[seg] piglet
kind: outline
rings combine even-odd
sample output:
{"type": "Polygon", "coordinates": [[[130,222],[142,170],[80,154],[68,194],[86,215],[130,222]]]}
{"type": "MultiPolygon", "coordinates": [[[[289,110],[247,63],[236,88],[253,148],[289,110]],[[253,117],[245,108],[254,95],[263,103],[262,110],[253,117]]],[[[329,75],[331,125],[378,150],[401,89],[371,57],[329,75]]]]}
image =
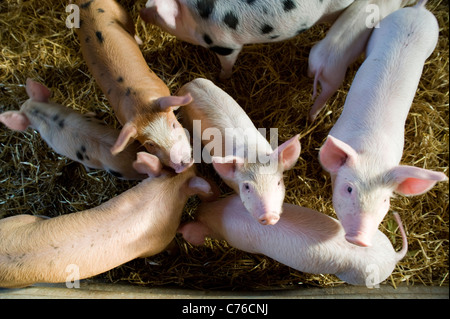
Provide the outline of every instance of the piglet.
{"type": "Polygon", "coordinates": [[[303,0],[251,0],[241,1],[191,0],[148,0],[145,8],[141,10],[141,16],[144,21],[157,25],[167,32],[184,41],[205,47],[218,55],[222,68],[220,78],[225,79],[231,76],[233,66],[240,52],[245,44],[273,42],[285,40],[293,37],[312,27],[316,23],[332,19],[345,8],[351,4],[354,0],[323,0],[319,1],[303,0]]]}
{"type": "Polygon", "coordinates": [[[173,112],[178,106],[186,104],[191,101],[191,96],[170,96],[169,88],[148,66],[134,37],[134,24],[131,18],[123,8],[113,0],[76,0],[80,10],[80,27],[77,31],[83,56],[90,71],[115,111],[116,116],[123,127],[119,136],[111,149],[112,154],[119,154],[134,139],[138,140],[149,152],[159,157],[163,164],[171,167],[177,172],[181,172],[192,164],[191,155],[191,147],[184,131],[173,112]]]}
{"type": "Polygon", "coordinates": [[[404,143],[404,128],[406,119],[420,79],[424,63],[436,46],[439,30],[436,18],[424,6],[423,0],[414,7],[403,8],[394,12],[381,21],[381,27],[374,30],[367,46],[367,57],[357,73],[346,99],[343,111],[320,150],[319,158],[322,165],[331,175],[333,186],[333,203],[335,211],[345,230],[347,240],[360,246],[370,246],[381,222],[389,209],[391,196],[394,191],[404,195],[416,195],[425,193],[438,181],[443,181],[448,179],[444,173],[400,164],[404,143]]]}
{"type": "Polygon", "coordinates": [[[158,177],[144,179],[141,183],[95,208],[47,219],[31,215],[17,215],[0,220],[0,287],[21,287],[41,282],[51,283],[73,281],[97,275],[138,257],[147,257],[163,251],[174,239],[185,203],[191,195],[199,194],[205,199],[212,196],[210,184],[196,175],[193,166],[179,174],[163,170],[159,158],[139,152],[134,166],[140,173],[158,177]]]}
{"type": "Polygon", "coordinates": [[[411,0],[360,0],[354,2],[347,8],[344,11],[332,25],[325,38],[313,46],[310,52],[308,63],[309,64],[308,75],[314,77],[313,100],[317,95],[317,85],[320,81],[321,88],[321,92],[315,101],[310,112],[310,119],[313,121],[324,106],[329,98],[336,92],[344,80],[347,68],[351,64],[362,54],[366,46],[373,27],[380,27],[379,21],[392,12],[408,4],[411,0]]]}
{"type": "Polygon", "coordinates": [[[29,98],[21,107],[20,111],[8,111],[0,114],[0,121],[12,130],[23,131],[30,127],[38,131],[41,136],[54,151],[88,167],[96,169],[105,169],[114,176],[124,179],[144,179],[147,175],[140,174],[132,167],[132,163],[136,160],[136,156],[139,146],[136,142],[128,146],[123,152],[116,156],[112,155],[109,150],[115,142],[119,135],[119,131],[102,123],[90,115],[83,115],[69,108],[50,101],[51,91],[43,85],[28,78],[26,84],[26,91],[29,98]]]}
{"type": "MultiPolygon", "coordinates": [[[[287,141],[274,150],[262,134],[256,128],[245,112],[232,97],[208,80],[199,78],[186,84],[180,89],[179,94],[190,94],[195,100],[181,110],[184,126],[191,129],[195,141],[202,141],[205,146],[203,153],[205,162],[209,161],[208,155],[212,155],[211,161],[216,171],[225,182],[229,186],[240,195],[242,201],[250,214],[264,225],[272,225],[277,222],[282,211],[282,205],[285,195],[285,188],[283,180],[283,172],[293,167],[298,159],[301,149],[298,135],[287,141]],[[200,126],[195,126],[195,121],[199,122],[200,126]],[[213,140],[209,141],[212,135],[213,140]]],[[[194,153],[197,154],[201,152],[196,150],[196,142],[194,142],[194,153]]]]}
{"type": "Polygon", "coordinates": [[[396,253],[389,240],[381,231],[375,233],[376,244],[368,248],[359,247],[349,243],[345,239],[345,232],[338,221],[326,215],[307,208],[285,203],[283,207],[283,214],[276,225],[269,227],[260,226],[246,214],[242,214],[245,209],[238,197],[234,195],[218,201],[200,204],[196,216],[196,220],[182,225],[178,230],[185,240],[195,245],[202,245],[207,237],[220,240],[225,240],[233,247],[251,253],[265,255],[279,262],[302,272],[318,274],[333,274],[350,284],[372,287],[386,279],[392,272],[397,262],[403,258],[407,251],[407,238],[399,217],[395,215],[402,236],[403,246],[401,250],[396,253]]]}

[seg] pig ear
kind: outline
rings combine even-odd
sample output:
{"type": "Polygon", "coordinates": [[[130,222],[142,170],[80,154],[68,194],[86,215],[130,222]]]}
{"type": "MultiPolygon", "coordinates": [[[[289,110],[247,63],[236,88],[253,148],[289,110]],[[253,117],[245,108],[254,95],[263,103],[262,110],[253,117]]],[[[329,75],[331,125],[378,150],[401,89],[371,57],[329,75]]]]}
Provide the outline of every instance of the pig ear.
{"type": "Polygon", "coordinates": [[[220,157],[214,156],[216,157],[212,157],[212,163],[214,168],[220,176],[224,177],[229,179],[234,178],[235,174],[236,171],[240,169],[243,165],[244,160],[241,158],[234,156],[220,157]]]}
{"type": "Polygon", "coordinates": [[[350,146],[344,142],[330,135],[329,135],[323,146],[321,148],[319,152],[319,159],[324,169],[331,173],[336,173],[344,164],[353,165],[357,162],[358,155],[354,149],[350,146]]]}
{"type": "Polygon", "coordinates": [[[208,237],[211,231],[206,225],[201,222],[197,221],[193,221],[181,225],[177,230],[177,233],[181,233],[184,239],[188,242],[194,245],[203,245],[205,242],[205,238],[208,237]]]}
{"type": "Polygon", "coordinates": [[[177,1],[173,0],[154,0],[154,5],[156,5],[158,14],[164,21],[167,25],[168,27],[172,29],[176,29],[176,18],[179,14],[179,10],[177,1]]]}
{"type": "Polygon", "coordinates": [[[193,195],[197,194],[201,198],[208,198],[214,195],[213,190],[210,184],[204,179],[200,177],[196,176],[194,176],[189,180],[188,185],[188,189],[189,189],[188,193],[189,195],[193,195]]]}
{"type": "Polygon", "coordinates": [[[404,195],[418,195],[422,194],[426,192],[434,186],[436,182],[448,180],[447,176],[441,172],[436,172],[416,167],[410,166],[397,166],[390,171],[390,176],[397,185],[396,189],[394,191],[404,195]]]}
{"type": "Polygon", "coordinates": [[[161,111],[170,112],[168,111],[176,110],[180,106],[186,105],[192,102],[192,97],[189,93],[183,96],[170,96],[162,97],[157,100],[157,104],[159,105],[161,111]]]}
{"type": "Polygon", "coordinates": [[[162,165],[160,161],[156,156],[146,152],[138,152],[136,161],[132,164],[133,168],[139,173],[144,174],[146,174],[151,177],[159,176],[161,172],[162,168],[162,165]]]}
{"type": "Polygon", "coordinates": [[[28,78],[26,82],[26,91],[29,97],[33,100],[39,102],[48,102],[49,99],[51,95],[51,91],[45,86],[29,78],[28,78]]]}
{"type": "Polygon", "coordinates": [[[136,138],[137,134],[137,130],[136,126],[132,123],[131,122],[127,122],[123,127],[115,143],[111,149],[110,152],[111,150],[112,155],[116,155],[124,150],[128,144],[132,142],[132,140],[136,138]]]}
{"type": "Polygon", "coordinates": [[[9,111],[1,114],[0,115],[0,122],[4,123],[7,127],[15,131],[22,131],[26,130],[31,123],[25,114],[19,111],[9,111]]]}
{"type": "Polygon", "coordinates": [[[301,146],[299,140],[299,134],[298,134],[287,141],[275,149],[273,155],[278,157],[282,162],[283,170],[289,170],[294,166],[298,159],[301,150],[301,146]]]}

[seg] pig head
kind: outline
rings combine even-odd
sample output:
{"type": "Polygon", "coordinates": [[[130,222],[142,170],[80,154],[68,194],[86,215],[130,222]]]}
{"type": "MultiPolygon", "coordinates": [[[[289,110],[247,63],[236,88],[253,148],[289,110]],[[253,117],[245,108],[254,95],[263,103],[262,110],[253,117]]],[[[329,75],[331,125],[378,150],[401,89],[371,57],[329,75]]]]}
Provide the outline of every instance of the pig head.
{"type": "Polygon", "coordinates": [[[150,154],[154,154],[160,159],[162,163],[172,168],[178,173],[183,171],[192,165],[191,148],[187,137],[187,133],[178,121],[176,115],[172,112],[180,106],[187,104],[193,99],[189,96],[184,96],[180,97],[174,96],[167,96],[155,100],[147,112],[142,112],[126,122],[121,131],[115,143],[111,149],[111,154],[116,155],[123,151],[127,146],[135,140],[139,141],[146,149],[150,154]]]}
{"type": "Polygon", "coordinates": [[[444,181],[448,179],[445,174],[412,166],[400,165],[379,170],[373,168],[384,167],[383,163],[376,163],[376,158],[357,153],[351,146],[330,135],[319,151],[319,159],[324,169],[331,174],[333,189],[333,204],[337,215],[346,233],[346,239],[350,242],[362,246],[370,246],[374,235],[377,231],[379,225],[389,210],[391,198],[394,192],[408,196],[423,194],[433,187],[437,181],[444,181]]]}
{"type": "Polygon", "coordinates": [[[212,158],[213,165],[216,171],[228,185],[234,189],[239,194],[243,204],[250,214],[263,225],[272,225],[276,224],[280,217],[285,195],[285,187],[283,177],[283,172],[292,168],[295,164],[300,154],[301,148],[298,134],[275,149],[268,157],[268,162],[265,164],[259,163],[251,163],[247,160],[235,156],[217,157],[212,158]]]}

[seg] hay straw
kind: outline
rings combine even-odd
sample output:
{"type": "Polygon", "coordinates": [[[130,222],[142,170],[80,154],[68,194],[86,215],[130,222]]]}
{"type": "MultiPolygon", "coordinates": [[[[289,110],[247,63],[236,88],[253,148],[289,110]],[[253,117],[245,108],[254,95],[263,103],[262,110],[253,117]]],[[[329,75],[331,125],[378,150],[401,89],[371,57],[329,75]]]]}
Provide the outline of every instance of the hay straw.
{"type": "MultiPolygon", "coordinates": [[[[312,45],[324,37],[328,25],[316,26],[292,40],[268,45],[248,45],[241,53],[230,81],[217,83],[247,111],[257,127],[278,127],[280,143],[300,132],[302,148],[301,157],[293,170],[286,172],[286,202],[309,207],[333,216],[330,178],[317,161],[318,150],[341,112],[350,84],[361,61],[351,67],[341,88],[332,98],[315,123],[308,123],[307,116],[311,105],[312,81],[306,76],[308,54],[312,45]]],[[[17,109],[27,97],[23,85],[27,77],[34,78],[52,88],[54,101],[84,112],[94,111],[107,123],[119,127],[108,102],[91,76],[83,60],[76,35],[65,27],[67,1],[7,0],[0,3],[0,112],[17,109]]],[[[56,154],[31,130],[21,133],[12,131],[0,126],[0,218],[25,213],[44,215],[52,217],[94,207],[133,186],[133,182],[120,181],[101,171],[87,172],[82,166],[56,154]]],[[[170,255],[165,252],[149,258],[135,260],[101,275],[97,279],[113,282],[124,281],[139,285],[184,287],[195,289],[259,290],[292,288],[308,286],[331,287],[344,284],[334,276],[303,274],[263,256],[249,254],[229,247],[227,243],[209,240],[205,247],[193,247],[178,236],[176,242],[177,252],[170,255]]],[[[438,17],[441,30],[438,46],[427,62],[406,125],[405,149],[402,163],[445,172],[448,176],[449,112],[449,46],[448,41],[449,13],[446,1],[430,0],[426,6],[438,17]]],[[[400,213],[408,235],[409,252],[396,268],[387,283],[396,286],[402,282],[409,284],[448,285],[449,232],[448,183],[438,183],[429,193],[414,197],[396,197],[391,200],[392,209],[400,213]]],[[[146,1],[120,1],[135,18],[138,33],[144,41],[142,51],[149,65],[175,92],[185,83],[197,77],[216,79],[220,69],[218,59],[205,49],[182,42],[152,26],[145,25],[138,16],[138,10],[146,1]]],[[[401,245],[400,235],[392,216],[387,216],[380,228],[390,239],[398,250],[401,245]]],[[[194,198],[188,201],[183,221],[193,219],[198,200],[194,198]]],[[[217,180],[224,193],[231,193],[210,168],[201,166],[199,171],[217,180]]]]}

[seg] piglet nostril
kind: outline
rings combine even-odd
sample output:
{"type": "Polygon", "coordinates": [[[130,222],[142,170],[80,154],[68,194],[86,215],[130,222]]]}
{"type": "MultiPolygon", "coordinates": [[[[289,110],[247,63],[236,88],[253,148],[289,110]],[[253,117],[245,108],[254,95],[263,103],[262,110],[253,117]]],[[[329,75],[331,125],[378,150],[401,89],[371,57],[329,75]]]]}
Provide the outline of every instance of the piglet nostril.
{"type": "Polygon", "coordinates": [[[262,225],[274,225],[279,221],[280,217],[279,215],[275,214],[271,214],[267,216],[265,216],[260,218],[259,221],[262,225]]]}

